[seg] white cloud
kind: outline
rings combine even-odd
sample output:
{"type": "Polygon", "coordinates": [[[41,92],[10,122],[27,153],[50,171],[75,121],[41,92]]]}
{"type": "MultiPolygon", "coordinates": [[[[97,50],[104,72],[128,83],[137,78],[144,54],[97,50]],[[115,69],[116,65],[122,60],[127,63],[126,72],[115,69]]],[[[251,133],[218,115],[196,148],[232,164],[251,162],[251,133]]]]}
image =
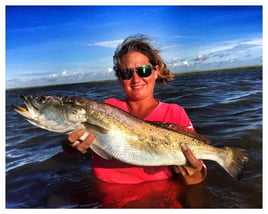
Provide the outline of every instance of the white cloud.
{"type": "Polygon", "coordinates": [[[160,49],[162,50],[169,49],[178,48],[180,46],[178,45],[168,45],[170,46],[165,46],[160,49]]]}
{"type": "Polygon", "coordinates": [[[20,28],[12,29],[11,31],[16,33],[21,32],[31,32],[43,30],[46,30],[52,27],[50,26],[33,26],[35,27],[30,27],[20,28]]]}
{"type": "Polygon", "coordinates": [[[65,70],[59,73],[53,73],[48,76],[50,78],[59,78],[66,77],[77,76],[80,74],[76,72],[73,72],[69,74],[66,70],[65,70]]]}
{"type": "Polygon", "coordinates": [[[184,52],[183,57],[178,56],[171,58],[166,62],[169,68],[175,73],[180,72],[194,71],[227,68],[243,66],[257,65],[262,64],[262,39],[257,38],[257,39],[240,40],[224,41],[224,43],[219,43],[207,45],[203,48],[200,46],[190,52],[184,52]]]}
{"type": "Polygon", "coordinates": [[[257,48],[262,48],[262,39],[261,39],[257,38],[259,39],[254,39],[246,41],[233,41],[225,42],[226,44],[217,46],[217,44],[214,45],[215,47],[211,49],[205,50],[204,53],[208,54],[223,53],[225,52],[234,53],[234,49],[236,51],[242,51],[246,50],[249,51],[249,49],[259,47],[257,48]]]}
{"type": "Polygon", "coordinates": [[[229,50],[235,47],[237,45],[235,44],[229,44],[227,45],[220,45],[204,51],[204,53],[210,54],[212,53],[224,51],[229,50]]]}
{"type": "Polygon", "coordinates": [[[114,40],[110,41],[105,41],[97,42],[89,45],[92,46],[98,46],[110,48],[115,48],[124,41],[122,40],[114,40]]]}
{"type": "Polygon", "coordinates": [[[181,59],[177,58],[179,59],[175,59],[167,63],[168,67],[172,68],[179,67],[188,66],[186,67],[191,66],[191,63],[188,61],[184,59],[181,59]]]}
{"type": "Polygon", "coordinates": [[[194,61],[201,62],[207,59],[208,59],[207,55],[203,54],[199,54],[195,59],[192,60],[194,61]]]}
{"type": "Polygon", "coordinates": [[[108,70],[108,74],[109,73],[113,72],[113,68],[112,67],[108,67],[107,72],[108,70]]]}
{"type": "Polygon", "coordinates": [[[243,42],[241,42],[241,44],[245,44],[252,45],[262,46],[262,39],[257,39],[255,40],[251,40],[243,42]]]}
{"type": "Polygon", "coordinates": [[[108,80],[115,79],[115,75],[114,75],[112,67],[106,67],[108,68],[102,70],[102,72],[100,71],[91,71],[86,73],[76,72],[72,72],[65,70],[61,72],[56,73],[52,73],[48,75],[41,77],[36,78],[35,76],[31,79],[27,79],[17,78],[6,80],[6,88],[12,88],[23,87],[36,86],[49,85],[78,83],[83,82],[87,82],[99,80],[108,80]]]}

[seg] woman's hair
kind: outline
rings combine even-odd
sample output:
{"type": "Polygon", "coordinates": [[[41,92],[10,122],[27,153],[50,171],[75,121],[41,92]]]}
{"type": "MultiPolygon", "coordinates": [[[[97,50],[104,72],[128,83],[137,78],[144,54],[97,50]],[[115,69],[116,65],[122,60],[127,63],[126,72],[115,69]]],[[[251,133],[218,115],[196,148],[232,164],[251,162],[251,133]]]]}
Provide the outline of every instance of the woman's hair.
{"type": "Polygon", "coordinates": [[[118,72],[122,67],[122,63],[121,61],[123,57],[132,52],[139,52],[143,54],[148,57],[150,63],[154,66],[159,65],[159,74],[157,80],[158,82],[166,84],[167,83],[171,80],[172,80],[174,76],[169,70],[166,65],[163,61],[159,54],[160,51],[158,49],[154,49],[151,44],[150,45],[151,41],[149,38],[142,34],[138,34],[138,35],[131,36],[126,38],[122,43],[122,44],[118,46],[113,57],[114,64],[113,68],[118,79],[120,78],[118,74],[118,72]]]}

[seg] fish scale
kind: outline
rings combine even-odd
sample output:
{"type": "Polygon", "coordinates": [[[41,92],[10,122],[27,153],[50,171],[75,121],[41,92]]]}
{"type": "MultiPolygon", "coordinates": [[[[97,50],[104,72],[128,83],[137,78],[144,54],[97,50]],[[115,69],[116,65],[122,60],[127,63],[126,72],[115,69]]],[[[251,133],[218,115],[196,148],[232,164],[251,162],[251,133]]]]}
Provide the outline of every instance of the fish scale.
{"type": "Polygon", "coordinates": [[[22,97],[26,107],[14,106],[14,110],[21,115],[32,124],[38,127],[51,131],[62,133],[71,132],[83,128],[95,134],[96,138],[91,145],[90,148],[99,155],[106,159],[114,158],[127,163],[140,166],[155,166],[182,165],[186,164],[186,160],[181,150],[181,143],[187,145],[198,159],[211,160],[216,162],[228,172],[233,177],[238,177],[243,167],[249,159],[248,154],[244,149],[227,147],[220,148],[207,144],[210,142],[207,138],[184,127],[174,124],[168,124],[157,122],[146,122],[120,109],[108,104],[98,102],[88,99],[74,97],[58,96],[28,95],[22,97]]]}

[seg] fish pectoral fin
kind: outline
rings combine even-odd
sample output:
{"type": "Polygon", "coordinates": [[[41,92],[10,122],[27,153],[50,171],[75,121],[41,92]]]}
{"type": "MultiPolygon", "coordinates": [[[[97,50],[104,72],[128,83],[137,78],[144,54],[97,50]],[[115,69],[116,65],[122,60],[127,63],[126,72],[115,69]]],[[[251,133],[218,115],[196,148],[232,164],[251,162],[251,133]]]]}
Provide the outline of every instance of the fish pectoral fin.
{"type": "Polygon", "coordinates": [[[85,129],[93,130],[100,133],[105,134],[109,131],[108,130],[101,127],[87,122],[83,122],[82,124],[87,128],[85,129]]]}
{"type": "Polygon", "coordinates": [[[112,159],[112,156],[110,155],[105,151],[99,147],[97,146],[93,143],[90,145],[90,149],[91,149],[98,155],[104,159],[108,160],[112,159]]]}

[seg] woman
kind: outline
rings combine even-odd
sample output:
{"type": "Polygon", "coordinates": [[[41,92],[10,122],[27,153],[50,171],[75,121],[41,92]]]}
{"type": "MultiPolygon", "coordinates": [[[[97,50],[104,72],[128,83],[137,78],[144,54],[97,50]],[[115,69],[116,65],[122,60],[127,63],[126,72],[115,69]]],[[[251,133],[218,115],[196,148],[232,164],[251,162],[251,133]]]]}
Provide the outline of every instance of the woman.
{"type": "MultiPolygon", "coordinates": [[[[142,35],[138,35],[133,37],[129,37],[116,49],[114,57],[114,71],[124,90],[127,98],[124,100],[118,100],[113,98],[105,100],[105,103],[113,105],[124,110],[141,119],[148,121],[159,121],[177,124],[193,129],[191,122],[188,117],[183,108],[177,105],[163,103],[154,98],[154,90],[156,82],[167,83],[174,77],[168,69],[159,54],[159,51],[153,48],[150,44],[149,39],[142,35]]],[[[92,167],[95,174],[98,178],[106,182],[111,183],[133,184],[140,183],[147,181],[153,181],[167,179],[173,176],[173,172],[179,173],[187,185],[201,183],[206,176],[206,168],[202,161],[195,158],[190,149],[186,145],[182,145],[182,150],[188,162],[185,166],[170,167],[166,166],[152,167],[143,167],[130,165],[116,160],[105,160],[93,153],[92,163],[92,167]]],[[[95,136],[91,133],[84,141],[78,140],[85,132],[85,130],[79,130],[72,133],[68,136],[67,141],[64,146],[66,152],[71,147],[82,153],[86,153],[95,136]]]]}

